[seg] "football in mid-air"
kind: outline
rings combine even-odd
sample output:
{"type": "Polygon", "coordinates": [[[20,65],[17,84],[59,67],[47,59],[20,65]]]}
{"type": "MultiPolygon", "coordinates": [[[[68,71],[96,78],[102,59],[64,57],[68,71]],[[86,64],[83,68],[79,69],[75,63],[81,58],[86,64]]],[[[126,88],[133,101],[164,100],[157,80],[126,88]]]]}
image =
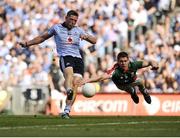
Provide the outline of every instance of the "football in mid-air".
{"type": "Polygon", "coordinates": [[[96,88],[94,84],[92,83],[86,83],[86,84],[82,86],[82,93],[85,97],[89,98],[94,96],[96,93],[96,88]]]}

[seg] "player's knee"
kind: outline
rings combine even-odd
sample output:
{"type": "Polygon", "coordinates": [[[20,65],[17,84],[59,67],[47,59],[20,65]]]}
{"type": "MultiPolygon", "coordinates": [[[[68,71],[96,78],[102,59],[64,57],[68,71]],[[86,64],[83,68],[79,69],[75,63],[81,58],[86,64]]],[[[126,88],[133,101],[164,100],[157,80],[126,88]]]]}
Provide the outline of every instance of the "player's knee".
{"type": "Polygon", "coordinates": [[[138,80],[138,85],[143,85],[144,83],[145,82],[141,79],[138,80]]]}
{"type": "Polygon", "coordinates": [[[78,82],[83,78],[75,78],[73,81],[73,85],[74,87],[78,87],[78,82]]]}

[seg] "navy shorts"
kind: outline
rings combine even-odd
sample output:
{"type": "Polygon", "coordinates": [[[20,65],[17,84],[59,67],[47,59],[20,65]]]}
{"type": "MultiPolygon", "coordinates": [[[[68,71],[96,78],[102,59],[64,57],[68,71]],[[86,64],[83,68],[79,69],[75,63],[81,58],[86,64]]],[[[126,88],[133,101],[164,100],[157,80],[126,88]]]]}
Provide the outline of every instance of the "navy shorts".
{"type": "Polygon", "coordinates": [[[72,67],[73,68],[73,72],[76,74],[79,74],[83,76],[84,72],[84,63],[82,59],[77,57],[67,56],[61,56],[60,59],[59,63],[61,71],[64,72],[64,69],[68,67],[72,67]]]}

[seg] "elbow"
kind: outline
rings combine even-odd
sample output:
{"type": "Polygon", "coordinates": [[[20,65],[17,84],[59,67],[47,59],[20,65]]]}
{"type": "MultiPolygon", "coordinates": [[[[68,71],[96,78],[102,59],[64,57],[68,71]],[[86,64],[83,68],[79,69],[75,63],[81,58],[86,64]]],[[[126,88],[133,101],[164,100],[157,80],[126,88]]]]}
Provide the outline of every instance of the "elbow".
{"type": "Polygon", "coordinates": [[[41,43],[45,41],[42,37],[40,40],[40,44],[41,43]]]}
{"type": "Polygon", "coordinates": [[[105,77],[103,75],[99,77],[99,81],[101,81],[105,80],[105,77]]]}
{"type": "Polygon", "coordinates": [[[37,36],[37,42],[40,43],[44,42],[46,40],[43,36],[39,36],[38,38],[37,36]]]}
{"type": "Polygon", "coordinates": [[[93,42],[92,40],[92,44],[96,44],[97,40],[97,38],[94,38],[93,42]]]}

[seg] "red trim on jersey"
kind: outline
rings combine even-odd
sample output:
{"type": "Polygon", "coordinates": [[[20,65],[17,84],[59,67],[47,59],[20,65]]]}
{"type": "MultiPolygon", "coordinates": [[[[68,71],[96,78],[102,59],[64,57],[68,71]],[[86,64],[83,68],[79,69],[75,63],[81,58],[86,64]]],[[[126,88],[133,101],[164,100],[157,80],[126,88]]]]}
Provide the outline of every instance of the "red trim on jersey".
{"type": "Polygon", "coordinates": [[[136,75],[133,79],[134,79],[134,82],[137,78],[137,77],[136,75]]]}
{"type": "Polygon", "coordinates": [[[117,64],[113,64],[115,65],[110,69],[106,71],[107,74],[111,74],[118,66],[118,63],[115,63],[117,64]]]}

